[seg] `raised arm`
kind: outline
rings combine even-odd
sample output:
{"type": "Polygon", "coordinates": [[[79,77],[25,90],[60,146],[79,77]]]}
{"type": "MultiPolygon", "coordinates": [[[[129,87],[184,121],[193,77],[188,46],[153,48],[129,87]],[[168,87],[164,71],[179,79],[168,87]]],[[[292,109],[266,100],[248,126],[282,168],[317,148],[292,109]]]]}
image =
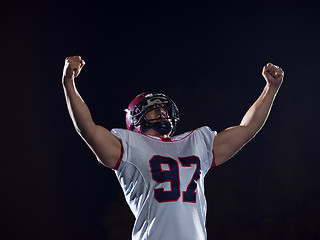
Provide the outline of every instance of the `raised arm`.
{"type": "Polygon", "coordinates": [[[272,106],[274,100],[283,80],[284,74],[282,69],[270,63],[268,63],[263,69],[262,74],[266,81],[266,84],[264,90],[256,101],[250,108],[244,116],[239,126],[230,127],[221,132],[215,137],[214,144],[215,163],[217,165],[221,164],[226,161],[239,151],[242,147],[256,135],[263,126],[268,116],[272,106]]]}
{"type": "Polygon", "coordinates": [[[78,92],[75,85],[75,78],[79,75],[81,70],[85,63],[80,56],[75,56],[66,58],[63,72],[62,83],[65,95],[68,110],[73,123],[76,130],[95,154],[100,162],[107,167],[112,168],[115,166],[121,154],[121,142],[109,131],[103,127],[95,124],[92,119],[90,111],[78,92]]]}

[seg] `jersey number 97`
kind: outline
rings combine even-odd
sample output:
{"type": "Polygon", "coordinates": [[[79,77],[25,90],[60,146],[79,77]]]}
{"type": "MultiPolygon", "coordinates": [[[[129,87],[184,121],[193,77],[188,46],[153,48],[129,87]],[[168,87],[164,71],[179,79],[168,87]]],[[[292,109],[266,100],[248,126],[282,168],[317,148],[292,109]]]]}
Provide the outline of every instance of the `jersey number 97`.
{"type": "MultiPolygon", "coordinates": [[[[181,196],[180,187],[179,164],[176,160],[169,157],[154,155],[149,162],[153,180],[159,183],[169,182],[171,186],[171,191],[165,191],[164,188],[156,188],[154,191],[154,196],[157,201],[161,203],[164,202],[173,202],[178,200],[181,196]],[[161,165],[165,165],[164,164],[168,166],[168,169],[164,170],[161,165]]],[[[178,157],[182,167],[192,167],[192,164],[196,166],[195,170],[187,188],[183,193],[183,202],[187,202],[196,203],[196,194],[197,182],[200,177],[200,159],[196,156],[189,156],[187,157],[178,157]]]]}

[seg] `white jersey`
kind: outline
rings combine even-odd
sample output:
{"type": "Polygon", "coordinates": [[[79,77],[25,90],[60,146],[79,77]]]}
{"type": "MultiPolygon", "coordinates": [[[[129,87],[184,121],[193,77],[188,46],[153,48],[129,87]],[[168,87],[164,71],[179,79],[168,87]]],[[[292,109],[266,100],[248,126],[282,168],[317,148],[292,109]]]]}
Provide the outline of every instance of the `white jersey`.
{"type": "Polygon", "coordinates": [[[121,140],[123,149],[122,157],[115,170],[116,174],[124,193],[126,200],[132,211],[136,219],[132,234],[132,239],[136,240],[140,239],[159,240],[200,240],[207,239],[206,231],[205,227],[207,206],[204,191],[204,177],[210,167],[214,165],[213,143],[216,132],[212,131],[207,127],[200,128],[168,139],[162,139],[145,135],[128,130],[122,129],[113,129],[112,133],[121,140]]]}

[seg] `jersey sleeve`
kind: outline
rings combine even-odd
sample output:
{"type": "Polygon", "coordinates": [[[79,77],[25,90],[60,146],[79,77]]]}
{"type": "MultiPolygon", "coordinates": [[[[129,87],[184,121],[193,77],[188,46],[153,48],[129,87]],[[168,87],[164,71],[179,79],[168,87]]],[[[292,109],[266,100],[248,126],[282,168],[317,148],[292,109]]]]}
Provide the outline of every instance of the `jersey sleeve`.
{"type": "Polygon", "coordinates": [[[216,166],[214,156],[214,152],[213,145],[214,139],[217,134],[217,132],[216,131],[212,131],[209,127],[205,126],[203,128],[202,126],[199,130],[201,133],[203,141],[206,146],[207,152],[207,157],[206,162],[205,160],[203,164],[204,169],[203,169],[206,173],[211,167],[216,166]]]}
{"type": "Polygon", "coordinates": [[[113,170],[118,171],[123,168],[127,160],[128,147],[128,143],[129,135],[128,131],[123,129],[118,129],[116,128],[111,130],[111,133],[119,139],[120,139],[122,147],[121,151],[121,155],[116,165],[113,169],[113,170]]]}

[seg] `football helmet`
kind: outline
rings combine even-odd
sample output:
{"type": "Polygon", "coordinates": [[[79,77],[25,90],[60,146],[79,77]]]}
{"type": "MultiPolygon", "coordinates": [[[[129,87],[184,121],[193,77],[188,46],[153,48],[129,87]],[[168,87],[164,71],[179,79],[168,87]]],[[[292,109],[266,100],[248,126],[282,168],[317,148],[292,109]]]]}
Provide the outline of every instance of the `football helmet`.
{"type": "Polygon", "coordinates": [[[151,92],[145,92],[138,95],[132,100],[127,109],[125,109],[126,113],[126,125],[127,129],[140,133],[143,133],[151,128],[157,131],[162,134],[168,134],[170,137],[174,134],[179,117],[179,111],[175,103],[167,96],[161,93],[151,92]],[[146,114],[153,110],[157,110],[159,114],[157,114],[157,118],[153,119],[147,119],[146,114]]]}

